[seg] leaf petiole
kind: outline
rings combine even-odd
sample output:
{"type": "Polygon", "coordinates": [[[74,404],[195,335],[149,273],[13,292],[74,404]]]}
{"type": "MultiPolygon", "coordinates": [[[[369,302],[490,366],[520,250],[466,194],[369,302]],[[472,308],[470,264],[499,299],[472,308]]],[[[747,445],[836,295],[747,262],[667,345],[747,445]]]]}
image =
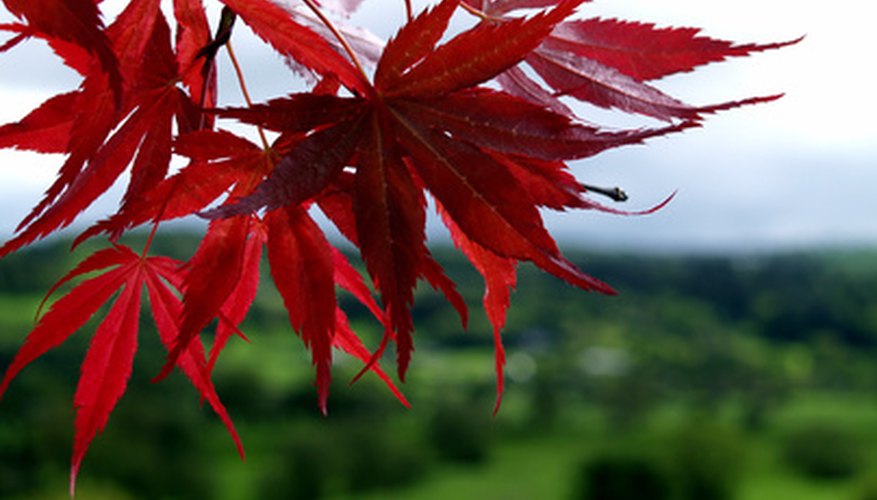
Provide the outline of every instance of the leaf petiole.
{"type": "MultiPolygon", "coordinates": [[[[248,90],[242,69],[236,56],[230,40],[226,40],[225,46],[231,62],[236,74],[243,97],[248,107],[252,107],[253,103],[248,90]]],[[[266,136],[262,127],[257,125],[257,129],[263,148],[267,151],[270,147],[266,136]]]]}
{"type": "Polygon", "coordinates": [[[486,13],[470,5],[467,2],[463,1],[459,3],[460,8],[461,7],[472,15],[481,19],[485,21],[494,19],[486,13]]]}
{"type": "MultiPolygon", "coordinates": [[[[330,31],[342,46],[354,65],[366,81],[370,80],[362,65],[351,46],[341,33],[312,0],[302,0],[308,7],[330,31]]],[[[408,5],[410,18],[410,0],[406,0],[406,5],[408,5]]]]}

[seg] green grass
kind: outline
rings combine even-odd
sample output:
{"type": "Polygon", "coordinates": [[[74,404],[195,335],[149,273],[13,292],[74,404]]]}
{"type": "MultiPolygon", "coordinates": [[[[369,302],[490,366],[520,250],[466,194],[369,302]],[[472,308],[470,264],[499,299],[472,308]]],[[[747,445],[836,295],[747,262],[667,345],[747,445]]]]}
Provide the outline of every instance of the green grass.
{"type": "Polygon", "coordinates": [[[394,499],[442,500],[450,498],[459,499],[499,500],[568,498],[570,481],[577,463],[570,458],[580,456],[585,445],[581,441],[555,436],[544,439],[538,438],[505,443],[497,447],[487,463],[467,466],[457,465],[443,466],[433,470],[427,479],[413,487],[394,491],[383,491],[370,495],[356,497],[365,500],[394,499]]]}
{"type": "MultiPolygon", "coordinates": [[[[471,465],[436,465],[425,480],[408,488],[355,497],[367,500],[416,498],[420,500],[436,500],[449,498],[487,500],[570,499],[577,478],[576,474],[581,464],[598,450],[621,446],[649,449],[666,445],[674,429],[683,424],[683,412],[669,407],[647,426],[627,435],[599,431],[599,426],[592,426],[589,433],[565,434],[557,431],[547,434],[535,433],[525,438],[500,440],[486,463],[471,465]]],[[[735,500],[855,500],[861,497],[864,485],[877,469],[877,456],[871,456],[868,470],[859,476],[842,480],[814,480],[799,476],[784,463],[779,452],[779,439],[787,426],[816,417],[829,418],[840,426],[849,425],[870,444],[872,436],[877,436],[877,404],[861,398],[838,398],[826,393],[792,402],[780,412],[770,428],[763,432],[744,434],[746,451],[735,500]]]]}
{"type": "Polygon", "coordinates": [[[16,339],[23,340],[25,336],[34,326],[34,316],[42,297],[35,295],[9,294],[0,294],[0,326],[8,332],[0,336],[0,342],[5,343],[14,343],[16,339]]]}

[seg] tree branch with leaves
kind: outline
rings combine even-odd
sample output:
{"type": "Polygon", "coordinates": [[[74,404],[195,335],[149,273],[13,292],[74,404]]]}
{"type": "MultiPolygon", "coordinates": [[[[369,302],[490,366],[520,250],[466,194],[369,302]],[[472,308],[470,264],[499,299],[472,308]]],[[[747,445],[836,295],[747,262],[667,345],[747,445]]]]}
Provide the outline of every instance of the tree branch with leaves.
{"type": "Polygon", "coordinates": [[[432,256],[425,242],[427,199],[431,199],[456,244],[485,279],[484,308],[493,328],[496,348],[497,410],[502,395],[504,356],[501,335],[519,262],[528,262],[583,290],[614,294],[610,286],[586,274],[565,258],[543,224],[540,211],[582,209],[625,214],[592,196],[627,199],[622,190],[593,187],[572,175],[568,162],[700,126],[706,114],[779,98],[773,95],[695,107],[661,91],[649,82],[710,63],[796,43],[738,44],[701,36],[697,30],[583,16],[585,0],[444,0],[417,14],[405,0],[406,23],[386,44],[360,27],[332,18],[329,10],[349,14],[360,1],[222,0],[222,15],[212,30],[202,0],[175,0],[166,12],[159,0],[133,0],[108,24],[95,0],[2,0],[17,21],[1,25],[0,53],[23,43],[44,43],[82,79],[79,87],[50,98],[19,121],[0,126],[0,147],[63,155],[57,177],[0,251],[3,257],[67,227],[124,175],[129,181],[116,211],[82,231],[75,244],[98,236],[108,243],[60,280],[47,297],[72,280],[80,281],[42,314],[3,378],[0,394],[25,366],[67,339],[109,302],[87,353],[74,400],[76,415],[71,490],[85,452],[126,389],[136,348],[143,287],[168,358],[158,378],[180,368],[224,422],[243,456],[243,447],[209,377],[222,350],[239,330],[257,292],[263,249],[293,328],[311,354],[321,411],[326,411],[334,350],[357,357],[406,406],[407,401],[380,365],[386,349],[395,346],[397,378],[403,382],[414,352],[414,326],[411,315],[415,287],[423,280],[444,294],[466,324],[469,312],[455,285],[432,256]],[[307,78],[309,90],[253,104],[230,42],[242,22],[307,78]],[[210,222],[199,248],[186,263],[150,254],[150,241],[138,252],[118,242],[129,231],[184,217],[200,217],[210,222]],[[348,291],[370,311],[383,332],[383,341],[369,350],[350,327],[336,297],[336,285],[348,291]],[[618,130],[596,125],[574,111],[576,101],[659,120],[651,127],[618,130]],[[224,51],[233,60],[245,98],[243,105],[217,102],[216,61],[224,51]],[[366,268],[361,275],[311,217],[319,209],[357,250],[366,268]],[[222,125],[229,121],[252,125],[260,145],[222,125]],[[473,27],[448,37],[448,26],[453,16],[469,16],[473,27]],[[206,353],[201,332],[216,321],[216,336],[206,353]],[[183,160],[182,168],[171,169],[172,157],[183,160]]]}

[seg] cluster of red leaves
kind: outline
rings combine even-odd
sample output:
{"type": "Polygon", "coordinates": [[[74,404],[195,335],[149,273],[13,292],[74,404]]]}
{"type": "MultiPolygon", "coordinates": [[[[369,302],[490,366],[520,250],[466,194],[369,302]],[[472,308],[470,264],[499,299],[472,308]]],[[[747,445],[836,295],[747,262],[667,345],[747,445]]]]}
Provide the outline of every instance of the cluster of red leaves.
{"type": "MultiPolygon", "coordinates": [[[[427,191],[457,245],[485,279],[484,307],[494,328],[498,393],[502,393],[503,350],[500,337],[519,262],[526,261],[584,290],[612,293],[611,287],[587,275],[563,257],[541,222],[540,208],[612,210],[587,197],[588,189],[569,172],[566,161],[589,157],[604,150],[697,126],[705,113],[778,98],[771,96],[700,107],[688,105],[646,82],[712,62],[784,45],[738,45],[697,35],[698,31],[607,19],[569,19],[584,0],[445,0],[414,17],[408,3],[409,21],[383,46],[354,28],[330,23],[315,0],[296,6],[265,0],[227,0],[214,38],[201,0],[174,0],[172,16],[162,10],[160,0],[131,0],[109,26],[103,23],[100,0],[2,0],[19,22],[0,25],[7,36],[0,53],[31,37],[42,40],[83,79],[78,89],[52,97],[18,122],[0,126],[0,146],[65,155],[56,180],[0,252],[1,257],[65,227],[127,172],[130,180],[117,212],[84,232],[77,241],[105,233],[111,246],[88,257],[50,291],[90,273],[43,314],[3,378],[0,395],[23,367],[73,334],[109,300],[113,304],[101,321],[84,362],[74,404],[77,412],[71,485],[88,446],[124,392],[132,368],[144,284],[159,335],[170,353],[160,377],[179,367],[239,440],[209,378],[220,352],[237,330],[256,294],[263,248],[292,325],[312,355],[320,408],[326,411],[333,347],[357,357],[407,404],[378,362],[388,344],[395,344],[398,377],[403,381],[413,352],[411,308],[415,286],[422,279],[443,293],[467,323],[466,305],[425,244],[427,191]],[[237,18],[296,67],[313,75],[313,89],[242,108],[217,106],[214,57],[229,38],[237,18]],[[138,252],[116,242],[131,228],[194,215],[211,219],[202,244],[187,263],[138,252]],[[607,130],[581,120],[561,97],[663,120],[667,125],[649,129],[607,130]],[[371,310],[384,332],[383,341],[371,353],[350,328],[336,298],[336,285],[348,291],[371,310]],[[340,251],[331,244],[309,214],[316,206],[359,251],[374,291],[340,251]],[[257,126],[264,144],[257,145],[216,125],[218,117],[257,126]],[[442,42],[453,15],[474,15],[475,26],[442,42]],[[200,334],[214,321],[217,329],[209,356],[204,353],[200,334]],[[176,172],[169,169],[173,155],[189,161],[176,172]],[[520,9],[539,10],[532,16],[515,15],[520,9]],[[262,130],[277,132],[270,145],[262,130]]],[[[338,2],[335,9],[353,9],[358,2],[338,2]]]]}

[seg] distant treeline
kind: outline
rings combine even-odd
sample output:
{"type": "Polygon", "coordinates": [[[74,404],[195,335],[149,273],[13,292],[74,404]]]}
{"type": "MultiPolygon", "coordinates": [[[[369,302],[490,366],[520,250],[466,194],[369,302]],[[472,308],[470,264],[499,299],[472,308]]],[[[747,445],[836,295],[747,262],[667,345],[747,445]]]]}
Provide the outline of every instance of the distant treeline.
{"type": "MultiPolygon", "coordinates": [[[[609,297],[581,292],[529,266],[522,266],[517,290],[513,297],[512,318],[526,317],[526,321],[510,321],[511,330],[532,324],[544,329],[559,325],[566,317],[557,310],[573,307],[588,321],[632,320],[629,316],[680,312],[653,310],[662,300],[678,306],[681,298],[724,323],[744,328],[766,338],[787,341],[805,341],[827,336],[849,345],[868,348],[877,347],[877,249],[748,255],[690,255],[658,256],[567,251],[568,257],[589,273],[613,286],[619,293],[619,297],[609,297]]],[[[0,293],[43,293],[72,267],[85,252],[70,253],[67,240],[37,245],[0,261],[0,293]]],[[[479,309],[482,280],[456,250],[448,246],[433,249],[433,253],[460,286],[461,291],[475,311],[479,309]]],[[[439,322],[454,331],[455,315],[442,298],[421,283],[414,311],[421,329],[426,323],[439,322]]],[[[194,252],[199,238],[195,234],[170,234],[157,239],[152,248],[157,253],[184,259],[194,252]]],[[[369,315],[352,300],[341,299],[352,317],[369,315]]],[[[264,312],[257,309],[266,303],[258,302],[250,320],[258,323],[264,312]]],[[[456,340],[463,342],[489,342],[489,338],[456,340]]]]}

